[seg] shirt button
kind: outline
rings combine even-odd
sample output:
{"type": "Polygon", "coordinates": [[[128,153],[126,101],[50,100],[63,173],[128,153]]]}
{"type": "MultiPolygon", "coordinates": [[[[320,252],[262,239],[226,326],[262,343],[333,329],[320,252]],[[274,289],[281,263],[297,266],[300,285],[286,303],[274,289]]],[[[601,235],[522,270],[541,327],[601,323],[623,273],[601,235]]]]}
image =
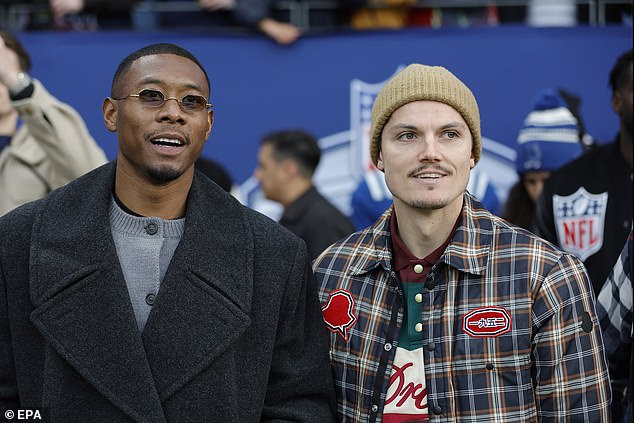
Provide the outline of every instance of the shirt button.
{"type": "Polygon", "coordinates": [[[419,322],[419,323],[416,324],[414,328],[416,332],[420,333],[421,331],[422,333],[423,328],[423,324],[419,322]]]}
{"type": "Polygon", "coordinates": [[[419,274],[423,272],[424,269],[422,265],[420,264],[416,264],[413,269],[415,273],[419,274]]]}
{"type": "Polygon", "coordinates": [[[429,342],[426,346],[427,350],[430,351],[434,351],[435,349],[435,344],[433,342],[429,342]]]}
{"type": "Polygon", "coordinates": [[[438,405],[434,405],[432,409],[433,413],[436,415],[440,415],[442,412],[442,407],[441,407],[438,405]]]}
{"type": "Polygon", "coordinates": [[[491,363],[487,363],[485,367],[486,367],[487,370],[492,370],[494,369],[494,365],[491,363]]]}
{"type": "Polygon", "coordinates": [[[421,293],[417,293],[419,294],[416,294],[414,298],[417,303],[422,303],[423,298],[421,293]]]}
{"type": "Polygon", "coordinates": [[[376,413],[378,410],[378,406],[375,404],[374,403],[371,407],[371,411],[374,413],[376,413]]]}
{"type": "Polygon", "coordinates": [[[145,228],[147,234],[152,235],[156,234],[158,230],[158,227],[156,223],[149,223],[145,228]]]}
{"type": "Polygon", "coordinates": [[[390,351],[392,349],[392,345],[391,343],[388,343],[384,344],[384,350],[386,351],[390,351]]]}
{"type": "Polygon", "coordinates": [[[155,303],[156,297],[156,295],[151,293],[146,296],[145,300],[148,305],[151,306],[155,303]]]}

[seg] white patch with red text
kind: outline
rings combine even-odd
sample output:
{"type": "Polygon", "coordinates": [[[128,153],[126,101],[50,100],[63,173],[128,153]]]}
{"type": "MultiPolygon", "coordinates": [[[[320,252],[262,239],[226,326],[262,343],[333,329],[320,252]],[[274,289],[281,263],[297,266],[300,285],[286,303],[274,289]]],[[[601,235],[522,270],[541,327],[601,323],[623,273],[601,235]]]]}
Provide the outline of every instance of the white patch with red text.
{"type": "Polygon", "coordinates": [[[496,306],[488,307],[478,308],[471,311],[463,316],[463,331],[473,337],[496,337],[511,330],[512,319],[509,313],[505,308],[496,306]]]}

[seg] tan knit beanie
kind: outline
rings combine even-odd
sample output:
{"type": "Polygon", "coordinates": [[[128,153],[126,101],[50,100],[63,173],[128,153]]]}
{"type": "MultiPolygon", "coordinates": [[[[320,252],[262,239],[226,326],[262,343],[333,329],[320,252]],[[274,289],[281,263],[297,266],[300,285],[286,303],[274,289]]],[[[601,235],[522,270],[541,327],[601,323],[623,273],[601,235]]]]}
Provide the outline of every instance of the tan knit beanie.
{"type": "Polygon", "coordinates": [[[408,103],[423,100],[437,101],[451,106],[462,115],[470,130],[473,139],[472,152],[476,164],[480,158],[482,148],[481,139],[479,110],[475,97],[468,87],[445,68],[437,66],[433,67],[419,64],[410,64],[386,83],[377,96],[372,109],[372,120],[370,136],[370,157],[376,167],[379,156],[382,130],[394,111],[408,103]]]}

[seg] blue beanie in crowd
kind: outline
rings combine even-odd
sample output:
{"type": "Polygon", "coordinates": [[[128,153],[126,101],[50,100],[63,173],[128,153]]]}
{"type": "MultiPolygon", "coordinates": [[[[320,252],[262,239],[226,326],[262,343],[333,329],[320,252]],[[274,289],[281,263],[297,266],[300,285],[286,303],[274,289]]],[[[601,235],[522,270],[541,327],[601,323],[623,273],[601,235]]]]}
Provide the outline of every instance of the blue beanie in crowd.
{"type": "Polygon", "coordinates": [[[564,101],[554,89],[546,89],[538,94],[533,110],[528,114],[518,135],[517,144],[516,170],[519,174],[529,171],[552,171],[557,169],[581,154],[583,150],[579,137],[579,129],[577,120],[567,107],[564,101]]]}

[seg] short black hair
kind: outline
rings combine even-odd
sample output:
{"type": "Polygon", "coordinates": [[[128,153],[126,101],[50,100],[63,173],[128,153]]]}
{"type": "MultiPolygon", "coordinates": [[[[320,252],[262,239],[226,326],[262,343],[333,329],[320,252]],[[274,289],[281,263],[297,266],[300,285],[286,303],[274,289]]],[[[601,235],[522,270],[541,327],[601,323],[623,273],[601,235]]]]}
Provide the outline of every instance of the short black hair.
{"type": "Polygon", "coordinates": [[[297,129],[287,130],[272,132],[264,136],[261,143],[263,145],[268,144],[273,146],[273,155],[275,160],[279,162],[286,159],[290,159],[294,161],[299,165],[300,171],[304,176],[309,177],[313,175],[320,161],[321,153],[317,140],[313,135],[304,130],[297,129]]]}
{"type": "Polygon", "coordinates": [[[210,85],[207,73],[202,65],[194,55],[187,50],[177,45],[170,43],[155,43],[139,49],[125,57],[119,65],[113,77],[111,88],[111,96],[115,97],[119,94],[115,94],[116,88],[120,83],[122,77],[136,60],[142,57],[161,54],[171,54],[187,58],[196,64],[202,71],[206,79],[209,88],[210,85]]]}
{"type": "Polygon", "coordinates": [[[30,57],[28,53],[21,43],[12,35],[5,31],[0,31],[0,36],[3,40],[6,46],[11,50],[17,55],[19,65],[21,71],[29,73],[31,69],[31,61],[30,57]]]}
{"type": "Polygon", "coordinates": [[[628,76],[629,67],[632,63],[633,59],[633,51],[634,50],[630,49],[618,57],[610,73],[609,78],[609,84],[612,90],[613,94],[620,90],[625,83],[628,76]]]}

